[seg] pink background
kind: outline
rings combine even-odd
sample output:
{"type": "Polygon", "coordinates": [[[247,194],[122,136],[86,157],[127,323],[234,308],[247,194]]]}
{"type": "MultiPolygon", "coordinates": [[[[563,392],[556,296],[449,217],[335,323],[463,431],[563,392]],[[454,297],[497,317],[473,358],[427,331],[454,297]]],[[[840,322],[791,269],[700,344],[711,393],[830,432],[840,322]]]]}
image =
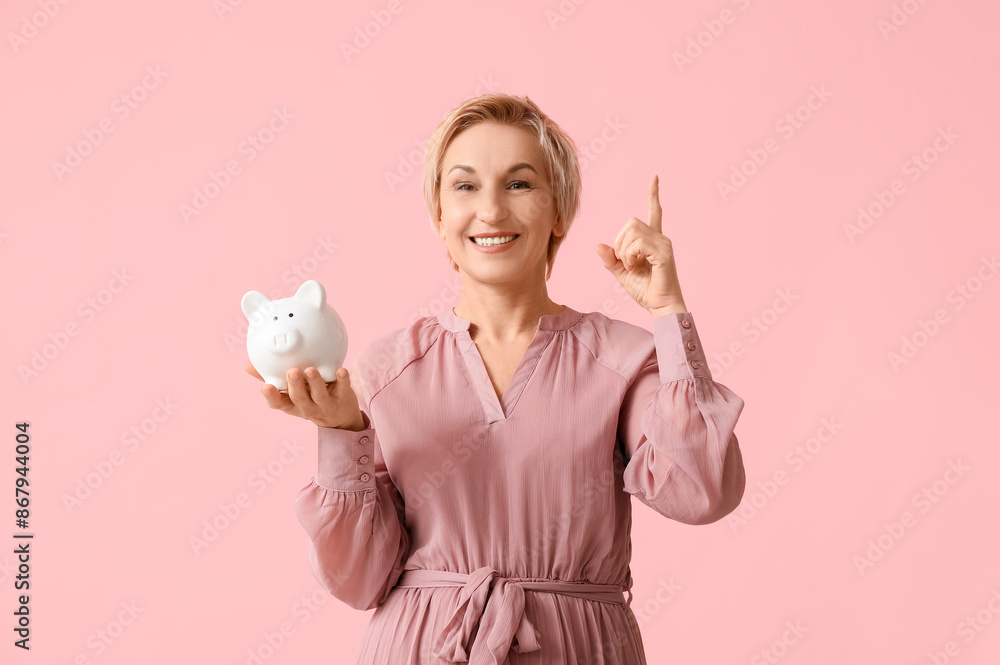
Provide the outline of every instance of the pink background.
{"type": "Polygon", "coordinates": [[[248,663],[353,663],[367,617],[323,593],[308,568],[306,536],[292,514],[292,500],[315,472],[316,426],[269,409],[247,373],[240,297],[251,288],[284,298],[308,277],[321,280],[350,331],[349,363],[368,340],[458,302],[457,282],[423,209],[419,148],[446,112],[471,96],[492,90],[530,96],[587,151],[582,210],[560,251],[548,289],[554,301],[652,328],[651,316],[621,291],[594,251],[634,215],[645,219],[648,180],[660,174],[665,233],[673,240],[682,288],[718,380],[746,400],[737,430],[749,475],[743,505],[733,516],[701,528],[669,521],[634,501],[634,610],[638,613],[649,663],[996,663],[1000,648],[1000,540],[997,530],[997,265],[998,48],[995,36],[1000,10],[995,2],[719,0],[710,3],[504,2],[239,3],[10,0],[0,10],[3,153],[0,178],[0,268],[8,299],[4,327],[2,536],[0,578],[4,663],[248,663]],[[14,422],[31,422],[31,652],[14,648],[14,422]],[[197,552],[191,543],[213,519],[226,527],[197,552]],[[65,503],[88,478],[97,487],[72,507],[65,503]],[[849,235],[862,206],[879,216],[849,235]],[[213,197],[186,221],[196,190],[213,197]],[[364,46],[348,58],[341,46],[356,39],[364,46]],[[224,516],[243,494],[237,518],[224,516]]]}

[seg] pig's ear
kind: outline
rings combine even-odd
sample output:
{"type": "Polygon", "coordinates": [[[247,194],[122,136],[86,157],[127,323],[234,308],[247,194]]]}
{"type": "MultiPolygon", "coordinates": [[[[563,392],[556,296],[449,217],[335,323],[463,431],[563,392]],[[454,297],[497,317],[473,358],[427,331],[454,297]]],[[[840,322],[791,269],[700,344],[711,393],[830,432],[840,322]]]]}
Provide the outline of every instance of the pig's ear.
{"type": "Polygon", "coordinates": [[[317,309],[321,309],[326,301],[326,295],[324,287],[317,280],[306,280],[299,288],[296,293],[295,297],[305,299],[309,304],[317,309]]]}
{"type": "Polygon", "coordinates": [[[271,302],[263,293],[256,291],[248,291],[243,297],[241,303],[242,310],[249,321],[257,311],[263,306],[271,302]]]}

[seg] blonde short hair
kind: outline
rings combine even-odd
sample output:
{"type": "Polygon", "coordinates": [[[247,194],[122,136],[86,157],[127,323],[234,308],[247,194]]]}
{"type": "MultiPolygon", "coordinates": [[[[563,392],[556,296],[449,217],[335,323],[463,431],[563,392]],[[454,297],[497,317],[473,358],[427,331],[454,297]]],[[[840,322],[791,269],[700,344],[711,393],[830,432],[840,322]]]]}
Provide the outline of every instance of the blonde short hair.
{"type": "MultiPolygon", "coordinates": [[[[425,151],[423,184],[425,201],[433,227],[436,221],[440,198],[443,157],[448,147],[457,134],[468,127],[484,122],[491,121],[526,129],[535,136],[544,155],[558,220],[562,220],[564,233],[560,236],[550,235],[547,260],[546,280],[550,277],[555,255],[579,209],[582,183],[576,147],[571,138],[533,102],[527,96],[519,97],[501,93],[491,93],[469,99],[445,115],[431,137],[425,151]]],[[[458,269],[449,252],[448,257],[454,270],[458,269]]]]}

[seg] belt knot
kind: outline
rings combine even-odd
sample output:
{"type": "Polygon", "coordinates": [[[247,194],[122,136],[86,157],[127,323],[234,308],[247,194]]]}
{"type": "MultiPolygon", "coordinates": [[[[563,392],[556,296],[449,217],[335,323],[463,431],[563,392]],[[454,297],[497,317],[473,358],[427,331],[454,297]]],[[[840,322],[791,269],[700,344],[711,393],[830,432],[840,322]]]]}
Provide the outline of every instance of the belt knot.
{"type": "Polygon", "coordinates": [[[510,650],[523,653],[540,649],[539,635],[537,630],[524,614],[524,590],[516,580],[500,577],[498,572],[490,567],[482,567],[472,572],[461,591],[457,605],[443,631],[437,640],[433,651],[434,655],[452,662],[462,663],[467,662],[471,665],[503,665],[510,650]],[[485,639],[477,639],[470,654],[467,645],[478,622],[479,632],[485,639]]]}
{"type": "Polygon", "coordinates": [[[396,584],[399,588],[439,587],[461,587],[457,603],[440,634],[436,638],[432,651],[433,655],[452,663],[468,663],[472,665],[505,665],[510,651],[525,653],[541,649],[540,634],[524,612],[526,590],[562,594],[601,602],[624,604],[622,587],[615,585],[501,577],[493,567],[483,566],[469,574],[419,569],[404,570],[396,584]],[[478,624],[478,634],[470,651],[469,643],[478,624]]]}

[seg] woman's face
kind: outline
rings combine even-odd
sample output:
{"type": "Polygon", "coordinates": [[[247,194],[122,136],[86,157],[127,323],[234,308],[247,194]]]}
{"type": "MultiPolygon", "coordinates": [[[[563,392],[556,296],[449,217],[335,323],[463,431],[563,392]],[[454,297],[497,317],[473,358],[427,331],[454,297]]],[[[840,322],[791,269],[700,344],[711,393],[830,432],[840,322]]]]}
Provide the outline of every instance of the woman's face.
{"type": "Polygon", "coordinates": [[[550,234],[563,235],[562,224],[556,221],[557,216],[544,157],[535,137],[528,130],[494,122],[482,122],[467,128],[454,137],[443,156],[438,232],[460,270],[481,281],[495,283],[513,281],[545,274],[550,234]],[[482,235],[516,236],[511,242],[493,247],[479,247],[471,237],[482,235]]]}

